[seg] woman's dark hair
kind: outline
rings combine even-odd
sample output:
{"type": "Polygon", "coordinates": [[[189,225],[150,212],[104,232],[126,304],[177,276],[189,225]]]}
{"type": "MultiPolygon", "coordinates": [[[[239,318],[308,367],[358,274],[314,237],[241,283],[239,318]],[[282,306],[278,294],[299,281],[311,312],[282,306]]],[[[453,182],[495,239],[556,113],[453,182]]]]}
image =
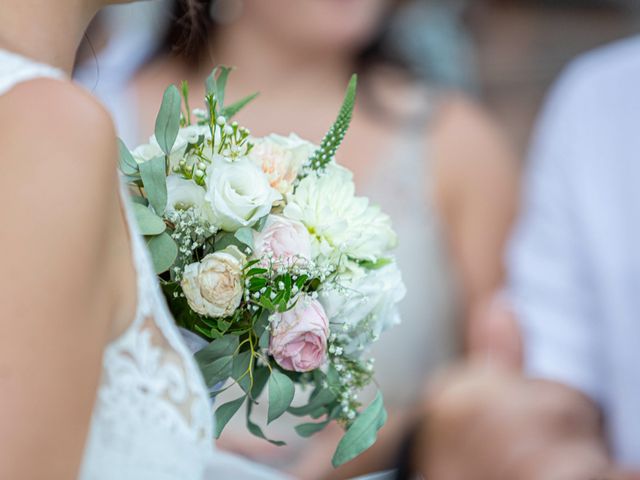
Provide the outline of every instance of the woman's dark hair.
{"type": "MultiPolygon", "coordinates": [[[[209,14],[212,4],[217,0],[175,0],[173,3],[172,22],[160,46],[159,55],[175,53],[190,66],[198,66],[207,55],[211,36],[215,35],[216,25],[209,14]]],[[[386,44],[385,39],[389,32],[388,24],[382,24],[377,33],[368,44],[357,53],[355,60],[355,67],[357,72],[362,75],[367,73],[370,68],[380,64],[393,65],[409,72],[411,67],[400,57],[391,53],[384,48],[386,44]]],[[[403,3],[397,0],[396,5],[403,3]]],[[[385,18],[390,18],[389,14],[385,18]]]]}

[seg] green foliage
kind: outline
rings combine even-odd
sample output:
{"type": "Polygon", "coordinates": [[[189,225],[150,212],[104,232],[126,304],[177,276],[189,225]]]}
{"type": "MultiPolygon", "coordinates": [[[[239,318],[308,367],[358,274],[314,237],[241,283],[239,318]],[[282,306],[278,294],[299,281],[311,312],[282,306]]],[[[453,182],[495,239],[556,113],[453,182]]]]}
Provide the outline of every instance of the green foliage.
{"type": "Polygon", "coordinates": [[[184,114],[184,118],[186,125],[191,125],[191,111],[189,103],[189,89],[187,81],[182,81],[181,86],[181,91],[184,102],[185,113],[184,114]]]}
{"type": "Polygon", "coordinates": [[[235,356],[233,362],[231,376],[246,393],[249,393],[252,386],[253,378],[253,351],[247,350],[235,356]]]}
{"type": "Polygon", "coordinates": [[[164,232],[159,235],[155,236],[146,237],[148,246],[152,259],[156,274],[160,274],[166,271],[172,266],[176,259],[178,254],[178,248],[175,242],[168,233],[164,232]]]}
{"type": "Polygon", "coordinates": [[[219,438],[223,430],[229,421],[237,412],[244,402],[247,396],[242,396],[242,397],[224,404],[222,405],[216,410],[214,418],[215,418],[215,438],[219,438]]]}
{"type": "Polygon", "coordinates": [[[206,80],[205,84],[207,93],[214,96],[217,102],[218,108],[223,108],[224,104],[226,86],[229,74],[231,72],[232,68],[224,66],[216,66],[206,80]]]}
{"type": "Polygon", "coordinates": [[[251,421],[252,402],[248,402],[247,405],[246,420],[248,429],[253,435],[263,439],[277,446],[282,446],[287,444],[282,441],[273,440],[266,437],[266,436],[262,430],[258,425],[251,421]]]}
{"type": "Polygon", "coordinates": [[[371,270],[375,270],[380,269],[384,267],[393,263],[393,260],[389,258],[381,258],[374,262],[372,261],[363,261],[359,262],[360,266],[367,269],[371,270]]]}
{"type": "Polygon", "coordinates": [[[233,355],[226,355],[203,367],[201,369],[203,376],[208,387],[210,388],[221,382],[226,381],[231,376],[234,358],[233,355]]]}
{"type": "Polygon", "coordinates": [[[147,207],[139,203],[132,203],[132,208],[139,230],[142,235],[149,236],[159,235],[167,229],[163,219],[155,214],[147,207]]]}
{"type": "Polygon", "coordinates": [[[246,247],[249,247],[252,251],[254,248],[254,243],[253,230],[248,227],[242,227],[235,232],[234,237],[242,244],[246,247]]]}
{"type": "Polygon", "coordinates": [[[196,360],[201,367],[202,368],[212,363],[216,360],[225,356],[233,355],[238,348],[239,344],[238,336],[229,335],[214,341],[209,344],[209,345],[198,352],[195,355],[196,360]]]}
{"type": "Polygon", "coordinates": [[[351,120],[355,103],[357,83],[357,75],[354,74],[351,78],[346,92],[344,100],[336,120],[322,141],[320,146],[314,153],[309,161],[311,170],[321,171],[334,159],[337,149],[342,142],[349,127],[351,120]]]}
{"type": "Polygon", "coordinates": [[[379,391],[374,401],[362,412],[358,416],[349,428],[339,443],[332,460],[333,467],[337,467],[351,460],[372,446],[375,442],[378,430],[383,426],[387,419],[387,415],[384,408],[382,395],[379,391]]]}
{"type": "Polygon", "coordinates": [[[157,141],[164,154],[169,155],[172,149],[178,134],[180,127],[180,121],[181,99],[180,93],[175,85],[170,85],[164,93],[162,103],[156,120],[155,129],[155,133],[157,141]]]}
{"type": "Polygon", "coordinates": [[[302,437],[306,438],[311,436],[319,432],[325,428],[329,424],[330,420],[327,420],[322,422],[316,423],[315,422],[300,424],[295,427],[296,432],[302,437]]]}
{"type": "Polygon", "coordinates": [[[251,389],[251,398],[254,400],[258,398],[261,394],[266,386],[271,374],[270,368],[266,367],[255,367],[253,375],[253,385],[251,389]]]}
{"type": "Polygon", "coordinates": [[[237,101],[226,107],[221,110],[221,115],[225,117],[228,121],[231,119],[259,95],[260,94],[256,92],[245,97],[237,101]]]}
{"type": "Polygon", "coordinates": [[[149,206],[147,199],[141,196],[135,195],[131,195],[130,198],[131,202],[137,204],[147,207],[149,206]]]}
{"type": "Polygon", "coordinates": [[[269,394],[268,423],[270,423],[281,416],[289,407],[294,397],[295,389],[294,385],[291,379],[276,369],[274,369],[271,374],[268,384],[269,394]]]}
{"type": "Polygon", "coordinates": [[[122,173],[128,176],[137,176],[139,172],[139,168],[137,163],[124,143],[120,138],[118,138],[119,156],[119,167],[122,173]]]}
{"type": "Polygon", "coordinates": [[[146,195],[149,202],[157,215],[163,215],[165,211],[167,200],[167,192],[165,166],[165,159],[162,157],[157,157],[153,159],[140,164],[140,172],[146,195]]]}
{"type": "Polygon", "coordinates": [[[296,416],[306,416],[317,410],[330,404],[336,399],[335,393],[329,388],[324,388],[316,391],[314,395],[312,395],[308,404],[300,407],[292,407],[288,408],[288,412],[296,416]]]}

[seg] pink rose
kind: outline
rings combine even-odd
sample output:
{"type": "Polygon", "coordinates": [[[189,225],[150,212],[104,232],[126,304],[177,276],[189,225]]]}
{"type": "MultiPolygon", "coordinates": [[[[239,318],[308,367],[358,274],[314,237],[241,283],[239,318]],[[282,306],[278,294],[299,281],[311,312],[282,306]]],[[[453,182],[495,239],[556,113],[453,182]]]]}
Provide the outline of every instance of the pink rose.
{"type": "Polygon", "coordinates": [[[306,372],[321,367],[326,361],[327,338],[329,331],[329,323],[325,311],[319,302],[306,297],[300,299],[295,308],[284,313],[274,315],[272,322],[272,331],[270,343],[270,353],[281,367],[288,371],[306,372]]]}
{"type": "Polygon", "coordinates": [[[259,258],[272,254],[274,261],[288,265],[293,265],[298,259],[310,260],[311,256],[311,244],[309,234],[306,228],[302,223],[277,215],[269,215],[266,223],[262,231],[254,233],[254,255],[259,258]]]}

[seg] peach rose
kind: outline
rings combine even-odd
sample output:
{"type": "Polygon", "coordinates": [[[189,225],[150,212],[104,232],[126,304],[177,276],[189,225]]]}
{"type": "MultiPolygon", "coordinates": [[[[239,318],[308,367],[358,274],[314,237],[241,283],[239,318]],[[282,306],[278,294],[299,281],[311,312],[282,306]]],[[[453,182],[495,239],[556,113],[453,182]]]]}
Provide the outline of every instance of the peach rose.
{"type": "Polygon", "coordinates": [[[288,137],[273,134],[266,137],[253,140],[254,146],[248,157],[259,166],[268,178],[271,186],[283,195],[291,192],[295,181],[300,171],[317,147],[311,143],[291,133],[288,137]]]}

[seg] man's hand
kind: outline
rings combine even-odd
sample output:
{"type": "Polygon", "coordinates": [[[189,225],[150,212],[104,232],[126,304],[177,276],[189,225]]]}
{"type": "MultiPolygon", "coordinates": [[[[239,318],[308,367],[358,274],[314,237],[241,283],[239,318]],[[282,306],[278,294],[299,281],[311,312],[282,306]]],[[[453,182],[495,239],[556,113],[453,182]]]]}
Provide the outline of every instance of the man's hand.
{"type": "Polygon", "coordinates": [[[426,478],[437,480],[583,480],[615,479],[606,474],[610,466],[601,433],[599,412],[589,400],[579,393],[559,384],[524,379],[513,373],[485,367],[465,367],[449,374],[431,390],[424,408],[426,421],[419,435],[414,457],[419,468],[426,478]]]}

